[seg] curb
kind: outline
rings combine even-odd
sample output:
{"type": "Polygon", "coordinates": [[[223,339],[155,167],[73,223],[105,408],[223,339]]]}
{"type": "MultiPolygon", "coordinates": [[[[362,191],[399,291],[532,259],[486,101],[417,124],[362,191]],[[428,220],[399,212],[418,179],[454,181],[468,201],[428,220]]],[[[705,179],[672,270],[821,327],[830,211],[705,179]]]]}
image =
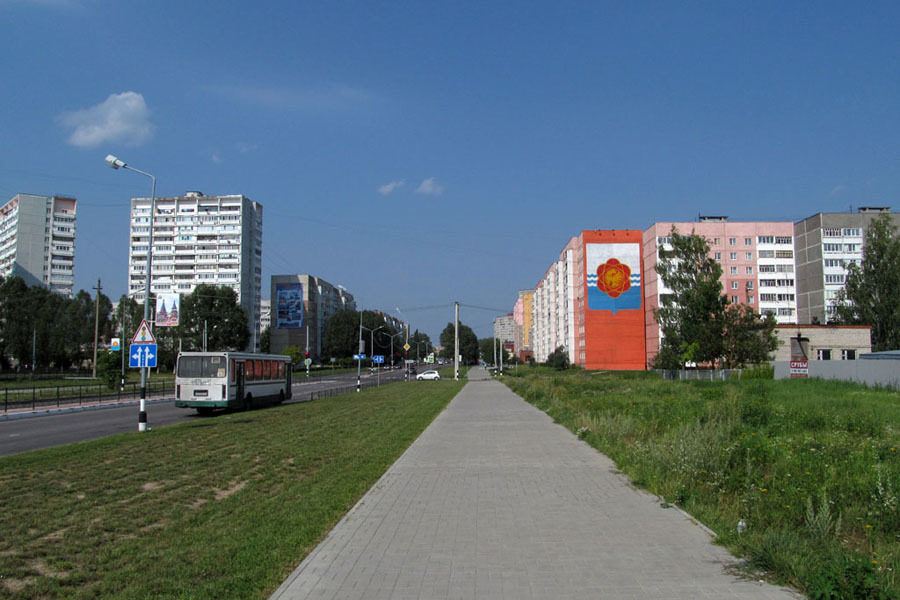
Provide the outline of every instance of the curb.
{"type": "MultiPolygon", "coordinates": [[[[78,412],[98,410],[128,406],[135,406],[139,405],[139,400],[112,402],[101,404],[97,404],[74,406],[57,407],[52,408],[22,412],[0,414],[0,422],[23,419],[78,412]]],[[[144,400],[146,404],[152,404],[164,402],[170,402],[174,398],[160,398],[144,400]]]]}

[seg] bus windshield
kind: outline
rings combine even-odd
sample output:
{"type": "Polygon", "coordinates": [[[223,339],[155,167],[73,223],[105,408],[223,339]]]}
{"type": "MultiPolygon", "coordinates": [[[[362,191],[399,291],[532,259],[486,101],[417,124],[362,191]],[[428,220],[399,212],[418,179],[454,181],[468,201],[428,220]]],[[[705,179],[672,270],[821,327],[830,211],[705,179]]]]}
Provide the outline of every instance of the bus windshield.
{"type": "Polygon", "coordinates": [[[177,376],[189,378],[226,378],[226,359],[222,356],[181,356],[178,361],[177,376]]]}

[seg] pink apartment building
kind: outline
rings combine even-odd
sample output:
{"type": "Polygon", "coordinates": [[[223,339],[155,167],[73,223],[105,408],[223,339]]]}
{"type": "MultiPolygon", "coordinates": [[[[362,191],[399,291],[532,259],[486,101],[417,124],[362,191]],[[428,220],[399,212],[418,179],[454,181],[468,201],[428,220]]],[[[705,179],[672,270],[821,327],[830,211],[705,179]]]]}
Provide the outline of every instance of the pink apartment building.
{"type": "Polygon", "coordinates": [[[729,222],[726,217],[701,217],[699,222],[657,222],[643,232],[643,262],[646,276],[644,287],[646,318],[646,344],[648,365],[659,351],[661,333],[653,313],[660,305],[660,298],[670,290],[664,288],[656,273],[659,249],[666,246],[673,227],[682,235],[696,233],[705,237],[709,243],[711,256],[722,265],[723,273],[721,280],[724,294],[734,303],[749,304],[762,314],[773,314],[780,324],[795,323],[797,315],[796,284],[792,222],[729,222]]]}

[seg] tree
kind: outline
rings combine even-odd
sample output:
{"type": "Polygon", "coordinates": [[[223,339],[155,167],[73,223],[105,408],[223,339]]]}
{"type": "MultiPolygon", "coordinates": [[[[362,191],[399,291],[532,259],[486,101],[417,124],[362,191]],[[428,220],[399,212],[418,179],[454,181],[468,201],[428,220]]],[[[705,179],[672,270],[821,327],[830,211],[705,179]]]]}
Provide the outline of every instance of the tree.
{"type": "Polygon", "coordinates": [[[874,219],[866,230],[861,265],[849,264],[845,288],[840,292],[836,309],[838,320],[843,323],[868,325],[872,327],[871,338],[873,351],[879,351],[900,349],[900,239],[889,215],[883,214],[874,219]]]}
{"type": "Polygon", "coordinates": [[[262,332],[260,336],[260,351],[263,353],[271,353],[271,326],[265,328],[262,332]]]}
{"type": "Polygon", "coordinates": [[[325,324],[322,347],[323,354],[328,357],[343,358],[349,358],[354,354],[358,353],[359,327],[360,319],[359,312],[351,309],[344,309],[333,314],[325,324]]]}
{"type": "Polygon", "coordinates": [[[236,292],[230,287],[201,284],[190,294],[182,297],[180,312],[180,325],[174,328],[167,328],[173,330],[172,335],[180,337],[185,349],[201,350],[203,344],[204,325],[207,328],[207,351],[230,350],[240,350],[246,348],[250,338],[247,312],[238,304],[236,292]]]}
{"type": "Polygon", "coordinates": [[[723,367],[728,368],[742,368],[749,365],[764,363],[769,360],[769,356],[777,349],[778,341],[775,333],[776,319],[769,315],[762,317],[751,307],[747,305],[734,304],[727,307],[723,314],[724,318],[723,337],[723,367]]]}
{"type": "Polygon", "coordinates": [[[727,299],[723,296],[720,280],[722,269],[718,262],[709,256],[709,247],[707,241],[697,234],[681,235],[673,228],[670,236],[671,250],[661,250],[656,269],[662,282],[673,293],[661,296],[661,305],[654,313],[663,335],[660,350],[655,360],[655,367],[665,369],[680,368],[689,363],[712,363],[722,355],[724,316],[727,299]]]}
{"type": "Polygon", "coordinates": [[[492,338],[483,338],[478,340],[480,360],[494,365],[494,358],[495,338],[491,337],[492,338]]]}
{"type": "Polygon", "coordinates": [[[569,366],[569,357],[568,352],[564,346],[559,346],[549,355],[546,364],[551,367],[555,368],[557,370],[566,370],[569,366]]]}
{"type": "MultiPolygon", "coordinates": [[[[477,363],[479,350],[478,341],[477,336],[471,328],[460,323],[459,327],[460,351],[463,363],[470,364],[477,363]]],[[[443,349],[440,355],[453,361],[455,354],[455,332],[453,323],[449,323],[442,332],[440,336],[440,341],[443,349]]]]}

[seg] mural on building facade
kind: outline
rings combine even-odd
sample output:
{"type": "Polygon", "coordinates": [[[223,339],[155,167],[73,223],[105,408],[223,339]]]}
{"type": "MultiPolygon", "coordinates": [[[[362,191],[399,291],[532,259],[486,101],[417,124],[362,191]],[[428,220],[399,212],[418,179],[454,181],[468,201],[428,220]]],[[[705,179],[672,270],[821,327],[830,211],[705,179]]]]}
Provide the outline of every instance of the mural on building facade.
{"type": "Polygon", "coordinates": [[[275,301],[276,311],[276,323],[275,327],[278,329],[299,329],[303,327],[303,285],[300,283],[291,283],[287,284],[276,284],[276,297],[275,301]]]}
{"type": "Polygon", "coordinates": [[[592,310],[608,310],[614,314],[621,310],[640,310],[642,306],[641,275],[641,244],[619,243],[608,243],[604,244],[586,243],[585,248],[585,264],[587,284],[588,308],[592,310]]]}

